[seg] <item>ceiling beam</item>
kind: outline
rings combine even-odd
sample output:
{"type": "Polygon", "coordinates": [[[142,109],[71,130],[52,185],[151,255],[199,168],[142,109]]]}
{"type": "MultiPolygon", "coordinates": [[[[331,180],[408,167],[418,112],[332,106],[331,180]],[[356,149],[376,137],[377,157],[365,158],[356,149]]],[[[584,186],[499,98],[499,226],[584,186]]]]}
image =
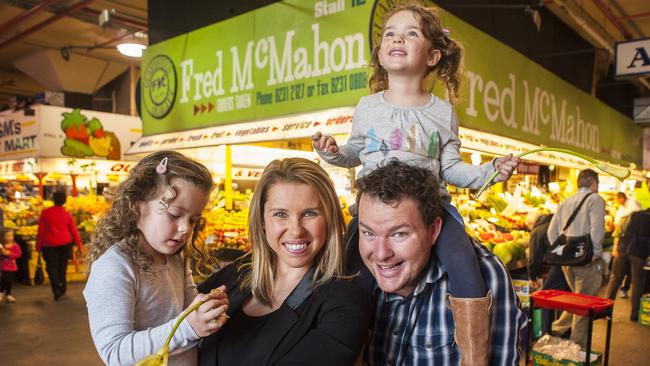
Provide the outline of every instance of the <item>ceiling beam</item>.
{"type": "Polygon", "coordinates": [[[627,40],[631,39],[632,35],[626,28],[604,3],[600,0],[592,0],[595,5],[618,30],[623,36],[627,40]]]}
{"type": "Polygon", "coordinates": [[[19,23],[29,17],[41,11],[46,9],[49,5],[59,0],[46,0],[32,7],[33,8],[28,9],[17,15],[0,25],[0,34],[1,34],[7,31],[13,26],[19,23]]]}
{"type": "Polygon", "coordinates": [[[0,43],[0,49],[1,49],[35,32],[44,28],[52,23],[57,21],[70,14],[80,10],[87,5],[96,0],[82,0],[76,4],[63,10],[63,11],[31,27],[26,30],[19,33],[1,42],[0,43]]]}

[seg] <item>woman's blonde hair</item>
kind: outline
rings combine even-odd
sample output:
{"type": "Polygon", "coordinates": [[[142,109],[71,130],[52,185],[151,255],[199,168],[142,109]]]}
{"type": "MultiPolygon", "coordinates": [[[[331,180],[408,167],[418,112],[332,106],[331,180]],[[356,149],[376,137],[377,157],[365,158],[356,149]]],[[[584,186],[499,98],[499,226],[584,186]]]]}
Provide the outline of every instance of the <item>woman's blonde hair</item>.
{"type": "MultiPolygon", "coordinates": [[[[447,92],[451,103],[456,103],[459,98],[459,90],[461,82],[463,69],[463,49],[461,44],[449,37],[449,32],[442,26],[438,8],[427,8],[415,1],[407,1],[393,5],[385,14],[382,33],[384,33],[387,21],[395,14],[401,11],[410,11],[419,22],[423,36],[431,42],[431,47],[429,51],[440,50],[441,57],[438,63],[428,69],[425,75],[425,79],[435,71],[436,77],[442,81],[447,92]]],[[[376,40],[372,52],[370,66],[372,70],[372,74],[369,80],[369,87],[373,93],[385,90],[389,88],[388,72],[380,65],[379,56],[382,38],[376,40]]],[[[433,84],[431,84],[429,92],[433,89],[433,84]]]]}
{"type": "Polygon", "coordinates": [[[264,225],[264,206],[267,201],[270,188],[275,184],[284,183],[304,184],[314,188],[319,195],[319,200],[323,210],[327,227],[327,236],[325,244],[315,258],[313,287],[316,287],[334,278],[342,277],[345,251],[343,238],[345,227],[340,202],[328,174],[315,162],[302,158],[288,158],[280,160],[274,160],[266,167],[255,189],[249,209],[249,240],[252,245],[252,260],[250,264],[251,270],[242,283],[242,287],[250,286],[253,296],[263,304],[271,305],[272,299],[272,287],[274,280],[274,272],[277,259],[267,240],[264,225]]]}
{"type": "MultiPolygon", "coordinates": [[[[214,186],[212,177],[208,169],[200,163],[174,151],[162,151],[148,155],[130,170],[128,177],[118,187],[110,209],[101,217],[91,237],[90,247],[88,253],[88,263],[92,264],[96,260],[114,244],[128,255],[143,273],[149,273],[152,261],[151,257],[140,252],[138,248],[139,239],[141,232],[137,226],[140,215],[138,207],[140,203],[151,199],[163,189],[169,190],[172,194],[171,198],[162,199],[167,206],[176,198],[177,193],[171,182],[175,179],[183,179],[207,194],[211,192],[214,186]],[[156,168],[160,165],[163,159],[167,159],[165,173],[158,173],[156,168]]],[[[197,260],[197,268],[200,273],[209,272],[215,261],[209,257],[205,249],[202,231],[205,226],[205,218],[200,218],[193,229],[190,244],[183,247],[183,255],[186,266],[191,255],[197,260]]]]}

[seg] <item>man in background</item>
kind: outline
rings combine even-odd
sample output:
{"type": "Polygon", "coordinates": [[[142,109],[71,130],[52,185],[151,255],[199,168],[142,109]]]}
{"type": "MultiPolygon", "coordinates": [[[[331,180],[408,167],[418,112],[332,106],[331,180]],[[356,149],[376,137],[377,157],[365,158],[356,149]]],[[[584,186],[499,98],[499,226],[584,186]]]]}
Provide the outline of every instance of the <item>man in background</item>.
{"type": "MultiPolygon", "coordinates": [[[[599,179],[597,173],[591,169],[581,170],[578,176],[578,192],[561,203],[549,226],[548,235],[549,243],[554,243],[560,235],[569,218],[583,200],[585,200],[572,223],[564,233],[568,237],[575,237],[589,234],[593,245],[593,254],[591,263],[580,266],[562,266],[563,273],[572,292],[582,294],[596,296],[602,282],[602,269],[600,263],[602,252],[602,247],[605,231],[604,225],[605,219],[605,200],[597,194],[599,179]]],[[[583,347],[586,345],[588,326],[588,319],[583,317],[563,312],[559,319],[553,323],[553,329],[556,333],[563,334],[571,328],[571,340],[583,347]]]]}

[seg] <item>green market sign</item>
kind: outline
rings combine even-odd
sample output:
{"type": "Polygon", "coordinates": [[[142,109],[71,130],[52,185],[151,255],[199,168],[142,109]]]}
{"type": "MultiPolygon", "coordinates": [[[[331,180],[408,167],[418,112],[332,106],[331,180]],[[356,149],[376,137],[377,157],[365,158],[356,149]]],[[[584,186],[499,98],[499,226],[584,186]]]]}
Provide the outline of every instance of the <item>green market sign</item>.
{"type": "MultiPolygon", "coordinates": [[[[276,3],[154,45],[147,49],[142,61],[142,105],[143,135],[150,135],[268,119],[280,116],[355,105],[361,97],[368,94],[367,83],[372,39],[380,35],[382,15],[394,1],[350,0],[290,0],[276,3]]],[[[642,130],[629,119],[588,94],[581,91],[512,49],[447,12],[442,11],[443,23],[451,29],[451,35],[462,42],[466,51],[466,79],[463,86],[462,101],[455,107],[463,127],[509,137],[534,144],[571,148],[607,161],[642,165],[642,130]]],[[[444,95],[442,89],[435,88],[436,95],[444,95]]]]}

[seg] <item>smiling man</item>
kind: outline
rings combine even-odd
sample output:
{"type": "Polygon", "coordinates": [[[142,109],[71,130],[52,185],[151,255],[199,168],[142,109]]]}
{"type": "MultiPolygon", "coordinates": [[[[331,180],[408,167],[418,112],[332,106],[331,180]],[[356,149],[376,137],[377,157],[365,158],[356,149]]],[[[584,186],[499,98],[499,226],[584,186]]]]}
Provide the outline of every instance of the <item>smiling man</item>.
{"type": "MultiPolygon", "coordinates": [[[[463,314],[453,314],[447,305],[448,281],[445,268],[439,264],[432,252],[442,226],[440,199],[435,178],[428,170],[393,160],[357,181],[359,217],[359,253],[363,262],[376,281],[375,290],[376,299],[372,335],[367,348],[365,358],[369,365],[459,365],[460,353],[455,341],[454,317],[463,314]]],[[[526,323],[526,317],[520,309],[508,272],[501,262],[481,244],[474,244],[482,275],[493,297],[490,365],[518,365],[519,359],[518,349],[519,333],[526,323]]]]}

